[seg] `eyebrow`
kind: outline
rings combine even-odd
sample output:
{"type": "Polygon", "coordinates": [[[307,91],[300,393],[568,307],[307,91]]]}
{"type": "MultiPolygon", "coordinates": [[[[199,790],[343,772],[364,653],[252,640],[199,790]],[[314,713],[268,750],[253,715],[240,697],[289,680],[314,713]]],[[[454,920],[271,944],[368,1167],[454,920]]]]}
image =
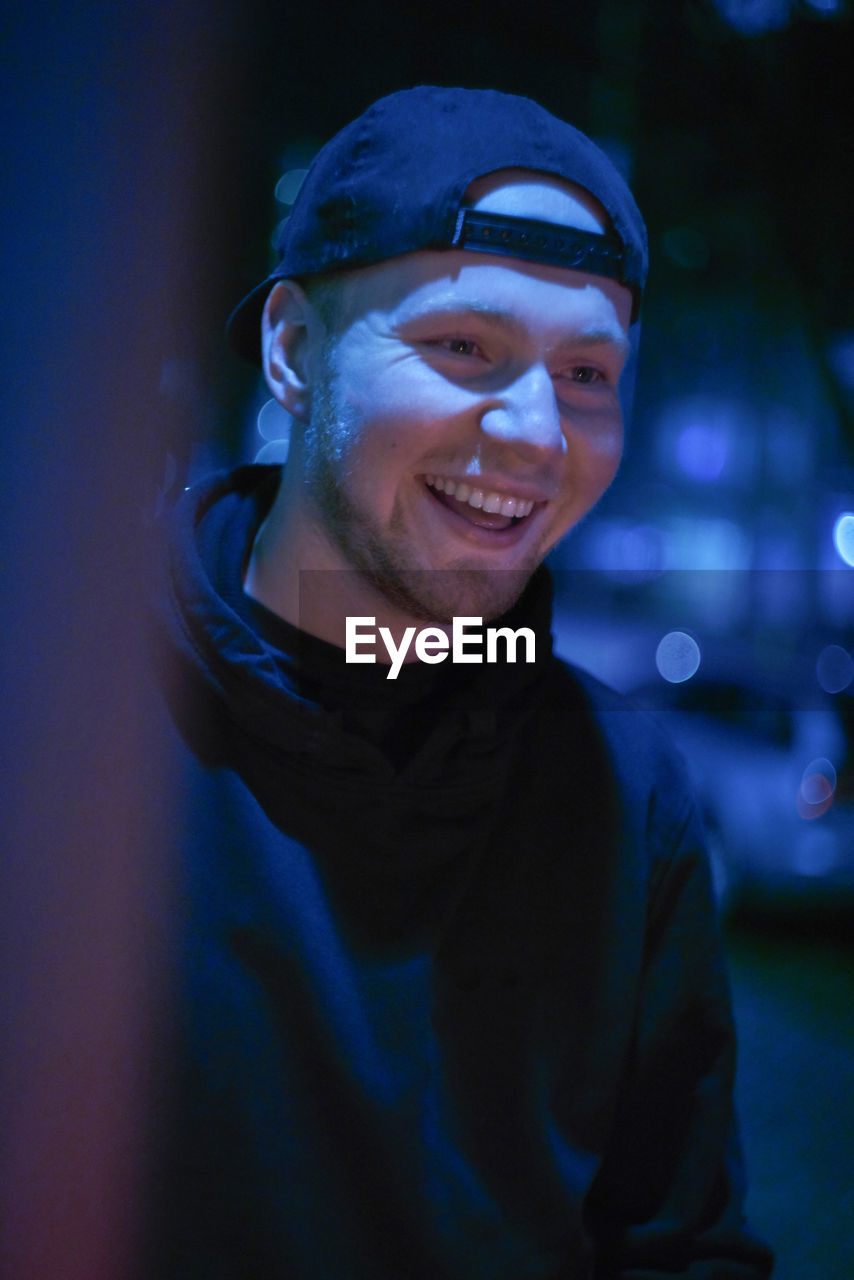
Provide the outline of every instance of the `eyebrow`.
{"type": "MultiPolygon", "coordinates": [[[[429,306],[415,316],[404,317],[402,324],[414,324],[421,320],[440,320],[444,317],[450,318],[469,314],[473,314],[516,336],[526,336],[527,326],[509,311],[474,301],[429,306]]],[[[598,323],[561,338],[558,345],[562,347],[573,346],[608,346],[627,353],[629,347],[628,338],[618,325],[610,326],[598,323]]]]}

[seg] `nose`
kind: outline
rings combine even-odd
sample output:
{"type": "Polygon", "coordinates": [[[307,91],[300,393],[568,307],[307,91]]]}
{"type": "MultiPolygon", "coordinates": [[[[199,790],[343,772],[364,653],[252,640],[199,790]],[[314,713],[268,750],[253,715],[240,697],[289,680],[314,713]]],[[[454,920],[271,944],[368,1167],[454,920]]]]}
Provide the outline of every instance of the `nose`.
{"type": "Polygon", "coordinates": [[[543,365],[530,365],[489,402],[481,414],[481,430],[495,440],[504,442],[520,454],[540,458],[544,453],[565,452],[566,444],[551,375],[543,365]]]}

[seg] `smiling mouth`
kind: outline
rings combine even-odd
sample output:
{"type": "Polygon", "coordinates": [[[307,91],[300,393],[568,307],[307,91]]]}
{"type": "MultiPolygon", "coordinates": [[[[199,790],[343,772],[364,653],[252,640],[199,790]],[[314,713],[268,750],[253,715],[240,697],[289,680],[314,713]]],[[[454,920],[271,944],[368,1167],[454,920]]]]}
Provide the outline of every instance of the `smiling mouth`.
{"type": "Polygon", "coordinates": [[[424,478],[433,495],[447,508],[477,527],[492,530],[502,530],[518,525],[528,518],[537,504],[532,500],[502,494],[480,488],[466,482],[458,482],[449,478],[427,473],[424,478]]]}

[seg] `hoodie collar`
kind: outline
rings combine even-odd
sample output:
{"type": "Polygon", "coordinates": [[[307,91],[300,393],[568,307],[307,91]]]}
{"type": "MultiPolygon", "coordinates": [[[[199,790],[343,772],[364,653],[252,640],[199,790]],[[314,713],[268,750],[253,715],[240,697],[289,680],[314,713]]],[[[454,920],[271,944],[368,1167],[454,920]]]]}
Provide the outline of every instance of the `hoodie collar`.
{"type": "Polygon", "coordinates": [[[462,743],[478,744],[477,756],[500,753],[499,746],[536,704],[551,654],[551,576],[543,566],[535,573],[519,601],[493,626],[530,627],[535,631],[537,662],[454,666],[449,660],[439,665],[404,664],[397,681],[386,680],[386,668],[378,664],[345,665],[341,648],[306,634],[250,600],[242,590],[243,573],[252,542],[274,499],[281,468],[252,464],[196,484],[184,492],[177,505],[169,558],[171,631],[173,643],[230,717],[278,750],[308,751],[320,758],[376,775],[425,778],[457,754],[462,743]]]}

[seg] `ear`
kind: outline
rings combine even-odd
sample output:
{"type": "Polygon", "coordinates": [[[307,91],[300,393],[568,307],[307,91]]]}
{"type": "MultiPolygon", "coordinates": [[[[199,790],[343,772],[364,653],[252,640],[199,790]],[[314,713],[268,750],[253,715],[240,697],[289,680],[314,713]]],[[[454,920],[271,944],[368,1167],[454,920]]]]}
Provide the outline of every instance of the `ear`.
{"type": "Polygon", "coordinates": [[[272,394],[293,417],[307,421],[310,413],[311,368],[311,351],[320,320],[300,285],[292,280],[282,280],[275,284],[268,297],[263,311],[261,340],[264,375],[272,394]]]}

